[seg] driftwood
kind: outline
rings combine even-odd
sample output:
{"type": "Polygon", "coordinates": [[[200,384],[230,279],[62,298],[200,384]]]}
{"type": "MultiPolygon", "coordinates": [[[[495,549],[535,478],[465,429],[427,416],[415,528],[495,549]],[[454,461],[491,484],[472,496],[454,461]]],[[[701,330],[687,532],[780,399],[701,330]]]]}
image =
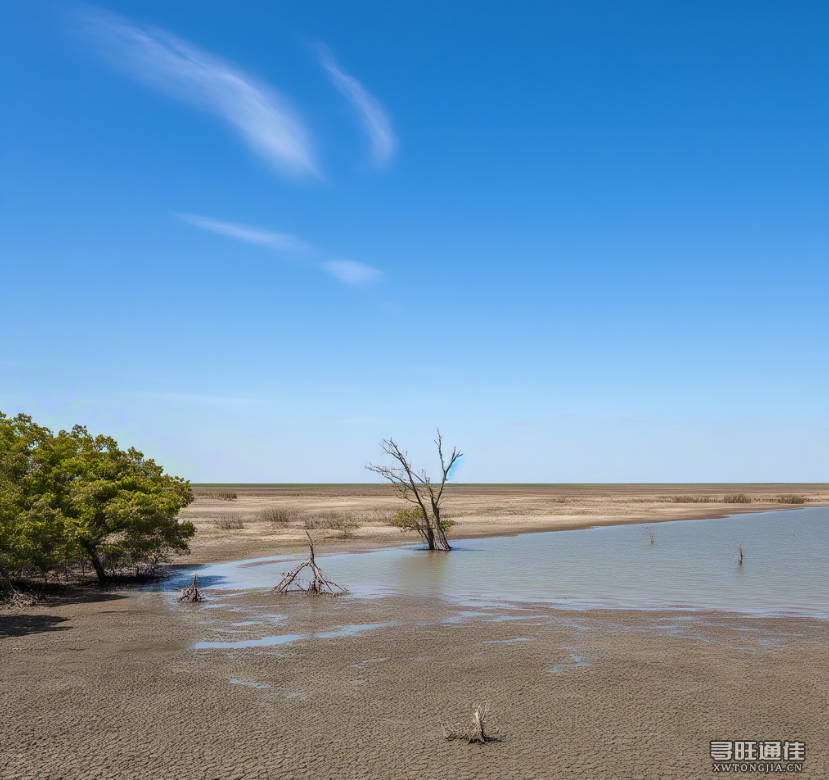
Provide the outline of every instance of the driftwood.
{"type": "Polygon", "coordinates": [[[470,744],[475,743],[481,744],[498,740],[492,735],[498,733],[498,728],[489,723],[490,705],[486,703],[482,705],[477,705],[473,708],[472,727],[465,730],[447,723],[441,723],[444,738],[448,740],[463,740],[470,744]]]}
{"type": "Polygon", "coordinates": [[[278,593],[284,593],[292,591],[301,591],[309,595],[341,595],[347,593],[346,589],[324,575],[315,562],[313,541],[306,531],[309,541],[310,557],[287,573],[283,573],[283,578],[273,590],[278,593]],[[304,581],[298,579],[299,573],[306,568],[311,568],[312,579],[305,586],[304,581]]]}
{"type": "Polygon", "coordinates": [[[197,575],[194,574],[193,580],[190,586],[186,589],[182,590],[181,594],[177,600],[181,602],[199,602],[204,600],[204,598],[197,589],[197,575]]]}

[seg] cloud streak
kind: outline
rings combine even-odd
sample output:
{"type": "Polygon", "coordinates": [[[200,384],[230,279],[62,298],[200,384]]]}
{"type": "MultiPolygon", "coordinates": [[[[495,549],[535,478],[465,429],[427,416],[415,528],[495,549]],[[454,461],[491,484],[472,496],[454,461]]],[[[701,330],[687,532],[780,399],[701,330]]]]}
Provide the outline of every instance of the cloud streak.
{"type": "Polygon", "coordinates": [[[249,147],[280,173],[287,176],[318,175],[313,152],[301,118],[276,91],[248,76],[216,56],[165,31],[137,24],[117,15],[82,4],[74,17],[85,36],[92,41],[98,53],[135,79],[190,104],[219,116],[231,125],[249,147]]]}
{"type": "Polygon", "coordinates": [[[327,72],[333,84],[355,107],[360,117],[361,122],[371,141],[373,155],[377,164],[385,164],[393,157],[398,142],[391,126],[391,120],[380,102],[370,94],[360,82],[340,67],[327,47],[321,45],[318,49],[318,56],[320,64],[327,72]]]}
{"type": "Polygon", "coordinates": [[[383,274],[377,269],[357,261],[345,260],[331,260],[322,262],[322,267],[330,274],[337,279],[345,283],[358,286],[363,286],[371,283],[377,280],[383,274]]]}
{"type": "Polygon", "coordinates": [[[175,214],[181,219],[193,225],[202,229],[275,250],[301,254],[314,252],[312,247],[294,236],[287,234],[266,231],[242,225],[227,223],[196,215],[184,214],[175,214]]]}
{"type": "Polygon", "coordinates": [[[324,271],[339,281],[352,286],[363,287],[379,280],[382,275],[382,271],[366,264],[351,260],[328,258],[315,247],[291,235],[263,230],[249,226],[223,222],[197,215],[177,214],[176,216],[195,227],[296,257],[303,260],[324,271]]]}

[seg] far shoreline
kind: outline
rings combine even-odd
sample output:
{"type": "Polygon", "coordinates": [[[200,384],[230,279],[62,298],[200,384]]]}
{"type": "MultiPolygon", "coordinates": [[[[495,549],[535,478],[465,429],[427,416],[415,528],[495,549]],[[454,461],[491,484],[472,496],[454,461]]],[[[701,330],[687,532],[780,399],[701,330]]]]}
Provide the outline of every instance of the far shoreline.
{"type": "MultiPolygon", "coordinates": [[[[742,514],[829,506],[829,485],[769,483],[765,484],[663,484],[639,485],[453,485],[447,499],[447,510],[457,523],[450,534],[449,542],[621,525],[653,524],[694,519],[721,519],[742,514]],[[752,503],[724,503],[715,499],[724,494],[745,493],[752,503]],[[802,504],[777,503],[780,496],[796,491],[805,498],[802,504]]],[[[322,516],[333,512],[375,518],[392,513],[403,504],[385,484],[253,485],[224,485],[193,485],[197,500],[181,514],[198,527],[189,555],[170,564],[171,568],[270,556],[291,555],[307,547],[306,530],[312,532],[320,554],[335,552],[360,552],[416,544],[420,541],[412,534],[405,534],[377,520],[369,520],[349,538],[324,529],[305,529],[301,518],[322,516]],[[263,509],[276,506],[295,512],[297,521],[279,528],[256,519],[263,509]],[[217,518],[238,516],[244,528],[222,532],[217,527],[217,518]],[[232,500],[218,500],[212,497],[222,488],[238,497],[232,500]]]]}

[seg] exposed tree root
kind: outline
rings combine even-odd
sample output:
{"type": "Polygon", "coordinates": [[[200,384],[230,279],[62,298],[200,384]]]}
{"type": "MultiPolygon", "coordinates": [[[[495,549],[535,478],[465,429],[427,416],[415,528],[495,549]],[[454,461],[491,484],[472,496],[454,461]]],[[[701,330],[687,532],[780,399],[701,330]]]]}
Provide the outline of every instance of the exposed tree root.
{"type": "Polygon", "coordinates": [[[204,598],[197,589],[197,575],[194,575],[191,585],[186,589],[182,590],[181,594],[177,600],[181,602],[199,602],[204,600],[204,598]]]}
{"type": "Polygon", "coordinates": [[[12,588],[9,591],[0,593],[0,603],[5,607],[15,609],[25,608],[33,606],[37,604],[39,600],[37,596],[32,593],[22,592],[12,588]]]}
{"type": "Polygon", "coordinates": [[[282,580],[273,590],[278,593],[284,593],[294,591],[301,591],[309,595],[341,595],[347,593],[347,590],[325,576],[315,562],[313,541],[306,531],[309,540],[310,552],[310,557],[289,572],[284,574],[282,580]],[[306,568],[310,568],[312,577],[308,582],[298,579],[299,573],[306,568]]]}
{"type": "Polygon", "coordinates": [[[482,744],[492,741],[497,741],[493,735],[498,733],[498,728],[489,722],[490,708],[489,703],[473,707],[472,728],[464,729],[445,723],[441,724],[444,738],[448,740],[461,739],[470,744],[475,743],[482,744]]]}

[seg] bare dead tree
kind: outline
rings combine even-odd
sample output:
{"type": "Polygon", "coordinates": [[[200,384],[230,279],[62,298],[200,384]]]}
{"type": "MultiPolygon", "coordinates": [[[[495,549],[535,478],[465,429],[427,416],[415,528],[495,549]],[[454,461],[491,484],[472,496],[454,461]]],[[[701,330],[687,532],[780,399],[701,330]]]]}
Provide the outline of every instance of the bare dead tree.
{"type": "Polygon", "coordinates": [[[310,557],[289,572],[285,574],[280,582],[273,590],[278,593],[286,593],[293,589],[304,592],[308,595],[339,595],[347,593],[346,589],[324,575],[320,568],[316,565],[312,537],[306,532],[310,548],[310,557]],[[298,577],[299,573],[306,568],[311,568],[312,579],[305,585],[298,577]]]}
{"type": "Polygon", "coordinates": [[[738,561],[738,565],[742,566],[743,564],[743,560],[744,554],[743,547],[742,543],[740,543],[737,548],[738,558],[737,563],[738,561]]]}
{"type": "Polygon", "coordinates": [[[199,602],[204,600],[204,598],[198,590],[197,587],[197,575],[194,574],[193,580],[191,584],[188,588],[181,591],[181,595],[179,596],[178,601],[189,602],[199,602]]]}
{"type": "Polygon", "coordinates": [[[442,445],[442,437],[438,428],[436,441],[441,467],[441,476],[439,484],[433,483],[425,470],[416,470],[409,459],[408,454],[391,438],[381,441],[382,452],[391,457],[394,462],[388,466],[384,465],[368,464],[366,468],[387,480],[393,487],[398,496],[415,506],[407,513],[405,527],[415,530],[425,541],[429,550],[447,551],[452,550],[444,534],[450,525],[441,515],[445,487],[451,470],[463,454],[455,447],[447,460],[444,456],[442,445]]]}
{"type": "Polygon", "coordinates": [[[652,526],[647,525],[642,527],[643,529],[649,539],[650,544],[654,544],[654,532],[652,526]]]}
{"type": "Polygon", "coordinates": [[[441,723],[444,738],[448,740],[461,739],[471,744],[475,743],[484,744],[490,741],[498,741],[492,735],[498,733],[498,728],[489,721],[490,711],[490,705],[486,703],[482,705],[475,705],[473,709],[472,724],[471,728],[463,729],[448,723],[441,723]]]}

